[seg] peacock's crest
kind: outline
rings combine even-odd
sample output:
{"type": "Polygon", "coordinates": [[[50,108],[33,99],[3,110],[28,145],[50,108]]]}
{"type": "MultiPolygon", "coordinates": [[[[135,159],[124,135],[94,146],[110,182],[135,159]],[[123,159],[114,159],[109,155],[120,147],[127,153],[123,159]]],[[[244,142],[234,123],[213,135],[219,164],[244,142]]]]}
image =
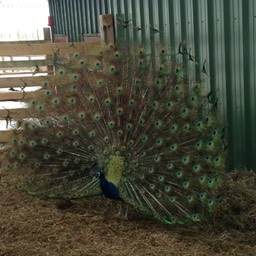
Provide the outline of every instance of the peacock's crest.
{"type": "Polygon", "coordinates": [[[7,182],[32,195],[53,198],[75,199],[102,193],[99,180],[94,177],[95,168],[99,169],[107,180],[117,187],[121,199],[141,211],[169,224],[182,224],[201,221],[213,210],[218,200],[218,188],[225,165],[225,153],[223,145],[221,127],[215,112],[211,108],[201,83],[187,83],[181,65],[177,64],[163,47],[157,58],[152,58],[142,49],[131,51],[111,47],[100,51],[97,55],[83,56],[79,54],[74,55],[72,61],[57,68],[55,77],[46,79],[42,84],[43,96],[29,102],[28,114],[31,118],[19,120],[17,127],[14,131],[12,145],[4,152],[5,164],[3,174],[7,182]]]}

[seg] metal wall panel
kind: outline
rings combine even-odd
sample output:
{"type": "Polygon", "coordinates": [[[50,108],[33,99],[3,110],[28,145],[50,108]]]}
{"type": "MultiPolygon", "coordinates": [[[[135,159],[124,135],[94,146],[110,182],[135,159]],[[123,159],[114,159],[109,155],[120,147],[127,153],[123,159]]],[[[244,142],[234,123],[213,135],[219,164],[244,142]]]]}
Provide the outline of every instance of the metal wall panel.
{"type": "Polygon", "coordinates": [[[244,76],[244,83],[245,105],[245,130],[246,162],[255,169],[256,163],[256,100],[256,1],[252,0],[244,2],[243,15],[243,29],[244,59],[244,64],[243,68],[244,76]]]}
{"type": "Polygon", "coordinates": [[[171,49],[174,53],[178,52],[180,43],[184,44],[188,52],[196,58],[198,65],[188,61],[188,68],[194,72],[194,79],[202,78],[205,82],[207,90],[212,92],[212,100],[217,103],[226,127],[229,145],[229,158],[230,168],[246,167],[256,169],[256,44],[256,0],[250,0],[71,0],[49,0],[50,11],[54,21],[53,33],[58,34],[68,34],[71,41],[79,41],[79,34],[91,34],[99,32],[98,15],[111,13],[115,20],[115,33],[118,41],[134,41],[138,44],[143,42],[154,51],[159,45],[163,44],[171,49]]]}
{"type": "Polygon", "coordinates": [[[227,95],[226,99],[228,116],[227,115],[228,125],[228,129],[231,140],[230,141],[230,153],[236,157],[232,159],[235,165],[245,165],[245,159],[246,150],[245,145],[245,124],[244,87],[244,83],[243,76],[244,78],[243,65],[243,41],[242,18],[242,1],[225,0],[224,3],[224,10],[225,40],[225,51],[226,65],[225,70],[226,74],[226,87],[227,95]]]}

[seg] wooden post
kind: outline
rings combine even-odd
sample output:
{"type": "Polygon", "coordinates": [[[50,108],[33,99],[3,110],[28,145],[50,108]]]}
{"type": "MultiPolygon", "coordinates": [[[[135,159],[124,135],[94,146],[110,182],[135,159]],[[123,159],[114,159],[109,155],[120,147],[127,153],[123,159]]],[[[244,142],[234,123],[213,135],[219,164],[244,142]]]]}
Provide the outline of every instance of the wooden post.
{"type": "Polygon", "coordinates": [[[49,28],[43,28],[44,40],[48,41],[46,42],[51,42],[51,29],[49,28]]]}
{"type": "MultiPolygon", "coordinates": [[[[51,42],[51,29],[49,28],[43,28],[44,36],[44,40],[48,42],[51,42]]],[[[47,71],[48,75],[53,74],[54,69],[53,65],[47,65],[47,71]]],[[[49,54],[50,55],[46,55],[46,59],[49,61],[52,61],[53,60],[53,56],[49,54]]]]}
{"type": "Polygon", "coordinates": [[[114,44],[115,42],[114,30],[113,21],[113,17],[111,14],[107,14],[105,15],[101,15],[99,16],[100,26],[100,34],[103,41],[107,44],[114,44]]]}

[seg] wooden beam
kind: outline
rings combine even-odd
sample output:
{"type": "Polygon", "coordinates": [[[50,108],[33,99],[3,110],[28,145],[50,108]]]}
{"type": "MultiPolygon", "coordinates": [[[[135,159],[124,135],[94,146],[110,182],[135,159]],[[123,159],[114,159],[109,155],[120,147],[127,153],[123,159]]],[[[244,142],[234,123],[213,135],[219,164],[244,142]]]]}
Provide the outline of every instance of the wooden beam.
{"type": "Polygon", "coordinates": [[[0,69],[6,69],[11,70],[19,68],[35,68],[36,65],[40,67],[41,66],[53,65],[53,61],[49,59],[45,59],[43,60],[33,60],[15,61],[0,61],[0,69]]]}
{"type": "Polygon", "coordinates": [[[52,79],[53,79],[54,76],[32,76],[28,77],[16,77],[0,78],[0,88],[20,87],[27,86],[25,87],[37,86],[41,86],[44,81],[48,81],[52,79]]]}
{"type": "Polygon", "coordinates": [[[12,134],[13,134],[12,130],[8,130],[4,131],[0,131],[0,143],[7,143],[11,142],[12,134]]]}
{"type": "Polygon", "coordinates": [[[12,120],[14,121],[22,118],[35,117],[35,119],[38,115],[35,113],[28,113],[28,109],[24,108],[18,108],[14,109],[0,109],[0,121],[4,121],[8,118],[8,114],[12,120]],[[31,116],[28,116],[29,115],[31,116]]]}
{"type": "Polygon", "coordinates": [[[75,42],[71,43],[47,43],[43,44],[39,43],[31,44],[30,43],[26,44],[5,44],[1,45],[0,50],[0,56],[27,56],[47,54],[67,54],[71,53],[82,52],[86,54],[90,54],[97,53],[99,52],[101,48],[102,42],[75,42]]]}
{"type": "Polygon", "coordinates": [[[13,136],[13,131],[11,130],[7,130],[5,131],[0,131],[0,143],[10,143],[13,136]]]}
{"type": "Polygon", "coordinates": [[[0,96],[0,101],[18,101],[29,100],[37,98],[43,94],[43,91],[41,90],[37,90],[39,91],[25,92],[11,92],[1,93],[0,96]]]}

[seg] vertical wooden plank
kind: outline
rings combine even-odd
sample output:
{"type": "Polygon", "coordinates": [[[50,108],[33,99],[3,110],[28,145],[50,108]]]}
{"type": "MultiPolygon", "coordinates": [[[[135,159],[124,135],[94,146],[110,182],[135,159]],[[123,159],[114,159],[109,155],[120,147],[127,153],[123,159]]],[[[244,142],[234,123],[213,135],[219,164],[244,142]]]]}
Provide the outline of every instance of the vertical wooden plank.
{"type": "Polygon", "coordinates": [[[51,29],[47,27],[45,28],[43,28],[44,40],[46,40],[48,42],[52,42],[51,29]]]}
{"type": "Polygon", "coordinates": [[[114,30],[113,23],[113,19],[112,15],[106,14],[108,15],[100,15],[99,19],[100,21],[100,33],[101,37],[106,44],[114,44],[115,42],[114,30]]]}
{"type": "MultiPolygon", "coordinates": [[[[50,28],[43,28],[44,36],[44,40],[51,42],[52,42],[51,33],[51,32],[50,28]]],[[[48,75],[53,74],[54,69],[53,65],[47,65],[47,73],[48,75]]],[[[47,54],[49,55],[46,55],[46,59],[50,61],[52,61],[53,58],[51,54],[47,54]]]]}

